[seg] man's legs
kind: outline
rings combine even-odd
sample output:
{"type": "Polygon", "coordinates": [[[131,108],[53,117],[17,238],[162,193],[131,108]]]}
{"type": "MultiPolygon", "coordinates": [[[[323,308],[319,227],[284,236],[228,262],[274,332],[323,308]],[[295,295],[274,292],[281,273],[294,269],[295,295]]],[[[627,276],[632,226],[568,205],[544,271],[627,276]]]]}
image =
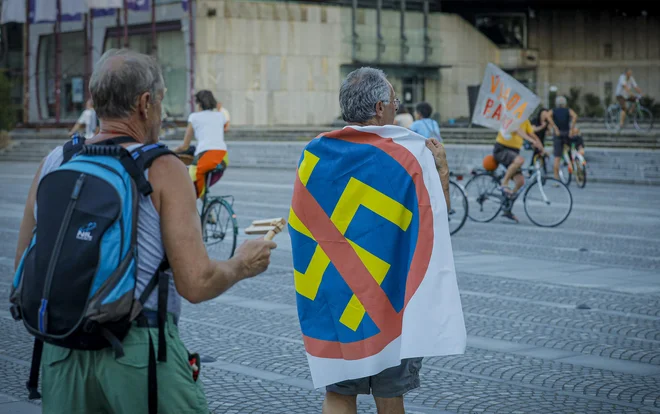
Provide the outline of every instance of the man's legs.
{"type": "Polygon", "coordinates": [[[326,387],[326,398],[323,405],[323,414],[355,414],[357,410],[357,394],[373,394],[379,414],[404,414],[403,394],[420,386],[419,373],[422,363],[422,358],[403,359],[400,365],[386,369],[378,374],[368,377],[345,381],[326,387]]]}
{"type": "Polygon", "coordinates": [[[559,173],[560,163],[563,156],[563,151],[564,141],[562,137],[555,136],[553,139],[553,153],[554,157],[553,170],[555,179],[559,180],[559,173]]]}
{"type": "Polygon", "coordinates": [[[322,414],[357,414],[357,395],[344,395],[333,392],[327,391],[323,406],[322,414]]]}
{"type": "MultiPolygon", "coordinates": [[[[502,182],[502,186],[507,189],[509,180],[515,176],[524,163],[524,159],[522,156],[518,155],[510,164],[506,172],[502,182]]],[[[515,193],[522,185],[518,186],[518,181],[516,181],[516,188],[512,191],[515,193]]]]}
{"type": "Polygon", "coordinates": [[[627,109],[626,100],[622,96],[618,96],[616,97],[621,107],[620,116],[620,128],[623,128],[626,116],[627,109]]]}
{"type": "Polygon", "coordinates": [[[398,397],[386,398],[374,397],[377,409],[378,414],[405,414],[404,401],[403,396],[398,397]]]}

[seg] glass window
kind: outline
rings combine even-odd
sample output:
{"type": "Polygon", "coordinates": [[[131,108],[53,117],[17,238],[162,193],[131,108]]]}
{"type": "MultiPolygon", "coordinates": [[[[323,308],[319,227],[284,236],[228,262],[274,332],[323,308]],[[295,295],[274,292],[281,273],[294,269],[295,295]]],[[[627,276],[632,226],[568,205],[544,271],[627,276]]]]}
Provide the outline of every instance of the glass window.
{"type": "MultiPolygon", "coordinates": [[[[74,88],[84,76],[85,65],[84,32],[77,32],[61,33],[61,49],[60,116],[60,120],[67,121],[74,120],[78,118],[84,107],[84,103],[80,96],[78,88],[74,88]]],[[[43,119],[55,119],[55,80],[56,76],[55,61],[55,34],[40,36],[38,63],[38,80],[40,113],[43,119]]]]}
{"type": "Polygon", "coordinates": [[[500,47],[523,48],[527,47],[527,23],[525,14],[491,14],[487,15],[477,15],[475,23],[476,27],[493,42],[500,47]]]}

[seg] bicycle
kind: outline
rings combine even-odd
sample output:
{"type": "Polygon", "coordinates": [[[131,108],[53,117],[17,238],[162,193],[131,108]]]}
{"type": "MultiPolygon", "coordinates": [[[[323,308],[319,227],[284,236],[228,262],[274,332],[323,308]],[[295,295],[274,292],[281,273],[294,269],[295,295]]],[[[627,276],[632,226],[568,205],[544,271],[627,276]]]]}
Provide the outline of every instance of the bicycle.
{"type": "Polygon", "coordinates": [[[468,216],[468,200],[464,189],[455,179],[461,180],[463,176],[456,176],[450,172],[449,190],[450,202],[451,207],[448,213],[450,235],[454,235],[462,228],[466,221],[468,216]]]}
{"type": "MultiPolygon", "coordinates": [[[[231,258],[236,250],[238,235],[238,224],[233,207],[234,199],[233,195],[210,196],[210,187],[215,183],[224,172],[226,168],[226,164],[222,163],[213,170],[206,174],[206,189],[201,199],[201,207],[198,202],[198,211],[201,223],[203,241],[209,255],[214,258],[224,260],[231,258]]],[[[177,154],[187,166],[193,162],[195,147],[191,145],[187,151],[177,154]]]]}
{"type": "MultiPolygon", "coordinates": [[[[632,118],[633,124],[638,131],[643,132],[647,132],[653,127],[653,116],[650,110],[642,106],[640,102],[640,97],[638,96],[632,104],[631,102],[632,107],[629,112],[625,122],[627,122],[632,118]]],[[[611,131],[615,131],[619,129],[620,126],[621,106],[618,102],[616,102],[608,106],[605,117],[605,124],[607,129],[611,131]]]]}
{"type": "Polygon", "coordinates": [[[586,160],[582,154],[577,150],[574,142],[571,142],[570,147],[565,143],[563,147],[563,155],[560,169],[559,170],[559,176],[561,181],[566,185],[570,185],[571,177],[575,176],[575,182],[580,189],[586,187],[587,177],[586,160]]]}
{"type": "Polygon", "coordinates": [[[563,223],[571,213],[573,204],[572,194],[566,185],[560,181],[543,175],[541,171],[541,167],[537,157],[533,167],[522,169],[531,172],[531,176],[517,192],[511,195],[505,195],[499,188],[505,172],[497,173],[483,169],[477,169],[472,172],[473,176],[467,183],[465,187],[468,197],[470,219],[479,222],[490,222],[499,214],[502,209],[510,210],[517,199],[522,195],[525,213],[531,222],[540,227],[556,227],[563,223]]]}

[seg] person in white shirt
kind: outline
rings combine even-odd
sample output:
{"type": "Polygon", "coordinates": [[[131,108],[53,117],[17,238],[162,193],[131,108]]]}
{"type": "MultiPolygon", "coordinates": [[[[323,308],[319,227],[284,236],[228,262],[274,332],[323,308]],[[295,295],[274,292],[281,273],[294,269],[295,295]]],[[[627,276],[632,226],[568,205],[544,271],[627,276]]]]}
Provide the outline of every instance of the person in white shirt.
{"type": "MultiPolygon", "coordinates": [[[[190,114],[183,144],[174,150],[175,154],[188,150],[194,135],[198,143],[195,149],[193,162],[190,169],[190,174],[194,181],[198,198],[203,196],[206,189],[206,174],[216,169],[216,167],[222,164],[226,165],[227,148],[224,138],[224,132],[227,120],[222,112],[217,110],[217,102],[210,90],[201,90],[195,95],[198,111],[190,114]]],[[[211,184],[215,183],[221,176],[221,171],[212,177],[211,184]]]]}
{"type": "Polygon", "coordinates": [[[86,108],[81,115],[74,126],[69,132],[69,136],[73,136],[76,132],[84,127],[85,132],[84,135],[85,139],[90,139],[97,133],[99,128],[96,113],[93,107],[93,103],[91,99],[86,102],[86,108]]]}
{"type": "Polygon", "coordinates": [[[397,114],[394,119],[394,125],[401,126],[405,128],[410,128],[414,121],[413,117],[408,111],[404,105],[401,105],[399,109],[397,114]]]}
{"type": "Polygon", "coordinates": [[[628,111],[626,101],[635,102],[637,97],[632,95],[633,88],[640,97],[642,92],[632,75],[632,70],[628,68],[624,73],[620,75],[617,86],[615,95],[622,109],[620,117],[620,128],[623,128],[626,115],[628,111]]]}

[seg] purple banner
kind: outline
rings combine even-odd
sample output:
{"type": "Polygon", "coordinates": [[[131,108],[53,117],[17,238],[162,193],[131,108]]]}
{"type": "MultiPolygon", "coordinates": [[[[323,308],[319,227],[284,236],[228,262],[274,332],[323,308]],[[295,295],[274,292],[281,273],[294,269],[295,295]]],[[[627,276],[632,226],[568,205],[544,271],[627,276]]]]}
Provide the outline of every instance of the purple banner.
{"type": "Polygon", "coordinates": [[[181,2],[183,10],[187,12],[188,10],[189,4],[189,0],[182,0],[182,2],[181,2]]]}
{"type": "Polygon", "coordinates": [[[137,11],[146,11],[150,10],[149,5],[149,0],[126,0],[126,4],[128,9],[130,10],[137,11]]]}

